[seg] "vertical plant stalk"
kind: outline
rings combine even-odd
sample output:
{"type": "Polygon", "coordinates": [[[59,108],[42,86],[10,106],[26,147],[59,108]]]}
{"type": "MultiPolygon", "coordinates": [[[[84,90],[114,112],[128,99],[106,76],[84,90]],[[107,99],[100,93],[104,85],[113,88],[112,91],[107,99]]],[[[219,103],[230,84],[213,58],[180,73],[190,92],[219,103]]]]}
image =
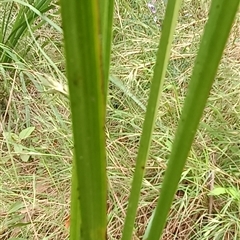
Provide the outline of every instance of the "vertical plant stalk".
{"type": "MultiPolygon", "coordinates": [[[[72,119],[76,173],[72,176],[77,178],[78,188],[73,187],[71,191],[76,191],[72,196],[71,209],[71,213],[75,214],[79,211],[73,209],[78,205],[74,201],[80,201],[81,226],[77,226],[81,235],[81,239],[92,240],[101,240],[106,239],[106,205],[107,195],[106,172],[105,133],[104,134],[105,112],[106,107],[105,100],[105,86],[103,74],[103,64],[100,20],[99,1],[95,0],[82,1],[76,0],[61,0],[61,10],[65,45],[67,72],[72,119]]],[[[70,228],[75,228],[78,221],[71,221],[70,228]]],[[[70,239],[75,240],[74,235],[70,235],[70,239]]],[[[70,217],[75,220],[75,215],[70,217]]],[[[73,178],[72,183],[76,182],[73,178]]]]}
{"type": "Polygon", "coordinates": [[[156,65],[155,66],[153,79],[151,87],[145,119],[143,127],[143,130],[140,141],[140,145],[137,158],[135,171],[133,177],[132,188],[130,194],[126,218],[125,220],[123,233],[122,240],[132,240],[132,233],[139,199],[143,176],[144,176],[146,161],[148,156],[151,140],[156,114],[158,110],[159,101],[166,72],[167,65],[169,60],[171,45],[175,28],[177,21],[178,12],[181,4],[181,0],[169,0],[167,7],[162,30],[162,34],[158,50],[157,57],[156,65]]]}
{"type": "Polygon", "coordinates": [[[195,63],[191,80],[189,85],[189,89],[186,97],[182,113],[175,137],[170,158],[164,179],[159,200],[157,206],[150,228],[149,233],[150,234],[143,239],[159,240],[166,222],[167,216],[175,193],[188,155],[201,117],[214,80],[221,57],[226,43],[237,11],[239,6],[239,0],[233,0],[229,1],[223,0],[213,0],[211,5],[209,17],[207,24],[206,23],[204,34],[200,44],[200,48],[195,63]]]}

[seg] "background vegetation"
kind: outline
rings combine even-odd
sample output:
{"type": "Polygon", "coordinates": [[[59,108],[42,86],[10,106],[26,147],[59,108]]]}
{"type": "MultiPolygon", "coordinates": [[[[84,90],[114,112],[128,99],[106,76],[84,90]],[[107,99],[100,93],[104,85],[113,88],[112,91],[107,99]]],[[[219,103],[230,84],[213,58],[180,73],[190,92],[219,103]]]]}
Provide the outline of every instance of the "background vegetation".
{"type": "MultiPolygon", "coordinates": [[[[0,65],[1,77],[1,133],[0,194],[0,239],[27,239],[32,236],[36,239],[68,239],[69,192],[70,184],[72,151],[70,115],[66,89],[65,69],[63,53],[61,26],[58,5],[53,4],[51,9],[46,12],[43,20],[37,17],[32,26],[28,26],[29,33],[23,36],[11,54],[11,63],[0,65]]],[[[178,192],[175,197],[163,239],[199,239],[239,239],[239,160],[240,72],[240,19],[238,15],[219,69],[197,136],[182,177],[178,192]],[[213,188],[212,196],[208,195],[213,188]]],[[[122,82],[113,78],[110,85],[107,114],[107,145],[109,186],[108,209],[108,223],[109,239],[119,239],[121,234],[141,130],[160,33],[160,27],[164,12],[164,4],[158,3],[158,24],[155,23],[145,1],[129,1],[121,0],[116,3],[114,21],[111,75],[119,78],[122,82]]],[[[199,42],[208,13],[209,1],[189,1],[183,3],[175,36],[171,58],[163,93],[145,178],[143,184],[133,240],[142,237],[148,220],[155,207],[172,142],[199,42]]],[[[6,30],[6,35],[17,17],[21,2],[17,1],[12,5],[8,1],[0,3],[0,11],[11,12],[11,19],[6,30]]],[[[3,40],[0,49],[8,49],[3,40]]]]}

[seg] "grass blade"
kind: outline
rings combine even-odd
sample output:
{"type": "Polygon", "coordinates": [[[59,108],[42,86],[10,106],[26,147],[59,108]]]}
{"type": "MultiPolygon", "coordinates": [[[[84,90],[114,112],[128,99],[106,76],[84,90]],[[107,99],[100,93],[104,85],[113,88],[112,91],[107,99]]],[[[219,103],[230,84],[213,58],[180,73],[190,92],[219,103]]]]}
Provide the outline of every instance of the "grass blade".
{"type": "Polygon", "coordinates": [[[164,179],[159,201],[153,219],[149,234],[145,239],[159,240],[162,232],[165,225],[167,216],[179,181],[193,140],[201,117],[216,73],[233,21],[239,5],[239,0],[226,1],[224,0],[213,0],[211,5],[209,17],[200,46],[199,52],[195,64],[189,87],[178,128],[175,137],[170,158],[164,179]]]}
{"type": "MultiPolygon", "coordinates": [[[[79,197],[72,199],[71,207],[73,210],[76,205],[74,202],[80,200],[81,226],[78,226],[81,231],[81,238],[91,240],[101,240],[105,239],[106,229],[106,205],[107,195],[106,172],[105,136],[104,132],[105,112],[106,107],[105,102],[106,97],[105,93],[103,72],[101,40],[99,36],[101,29],[99,22],[100,16],[98,2],[97,0],[82,1],[74,0],[61,0],[61,10],[64,34],[68,83],[72,117],[72,123],[74,142],[74,148],[76,168],[76,174],[78,186],[78,191],[75,195],[79,197]]],[[[79,222],[71,222],[72,227],[79,222]]],[[[75,240],[74,235],[69,238],[75,240]]],[[[76,187],[71,189],[76,192],[76,187]]]]}
{"type": "Polygon", "coordinates": [[[136,166],[129,201],[124,227],[122,239],[125,240],[129,240],[131,239],[138,202],[143,178],[144,174],[145,166],[148,155],[155,118],[158,108],[159,99],[160,97],[170,53],[171,44],[177,20],[178,12],[180,7],[181,1],[179,0],[176,1],[170,0],[167,6],[166,13],[163,25],[162,35],[159,46],[152,84],[144,123],[140,143],[140,147],[138,153],[136,166]]]}

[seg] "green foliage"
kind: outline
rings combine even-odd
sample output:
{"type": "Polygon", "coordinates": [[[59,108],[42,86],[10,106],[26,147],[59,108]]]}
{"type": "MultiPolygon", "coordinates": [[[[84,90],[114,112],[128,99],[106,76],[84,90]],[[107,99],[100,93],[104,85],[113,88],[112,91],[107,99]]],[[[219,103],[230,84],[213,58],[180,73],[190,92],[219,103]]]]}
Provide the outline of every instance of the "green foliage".
{"type": "MultiPolygon", "coordinates": [[[[237,141],[238,131],[229,129],[227,134],[221,129],[214,129],[205,121],[200,124],[215,136],[210,145],[200,133],[202,155],[198,156],[194,149],[190,152],[190,162],[187,169],[183,169],[209,95],[229,32],[240,1],[213,0],[208,20],[199,47],[196,43],[195,35],[191,46],[185,46],[180,55],[172,59],[168,66],[171,45],[178,13],[187,12],[185,17],[197,8],[200,2],[188,1],[188,9],[179,10],[181,1],[169,0],[161,33],[156,62],[153,57],[159,25],[153,23],[152,16],[146,16],[146,7],[137,2],[127,1],[116,2],[116,22],[112,29],[113,13],[113,1],[109,0],[96,1],[61,0],[62,25],[64,32],[64,36],[69,94],[66,89],[64,73],[65,65],[59,67],[46,50],[46,43],[39,43],[35,32],[47,23],[50,28],[62,34],[62,29],[44,14],[55,7],[52,1],[40,1],[3,0],[0,4],[5,8],[1,19],[0,40],[0,63],[14,62],[17,68],[12,67],[9,72],[4,64],[0,64],[1,78],[12,84],[12,70],[17,71],[13,83],[13,94],[6,104],[10,109],[13,104],[15,113],[4,112],[2,141],[3,159],[0,167],[5,179],[1,181],[0,190],[5,202],[12,204],[5,210],[8,216],[0,226],[0,238],[12,229],[31,224],[34,234],[46,231],[44,239],[55,238],[55,230],[49,234],[49,225],[62,232],[63,218],[59,205],[66,211],[66,201],[65,196],[68,191],[71,162],[65,163],[72,151],[72,145],[69,124],[68,99],[70,99],[74,147],[71,188],[71,216],[70,239],[106,239],[107,220],[114,228],[118,225],[118,233],[123,225],[114,222],[123,221],[132,167],[132,157],[125,163],[125,155],[134,155],[140,136],[142,122],[144,122],[124,227],[122,239],[132,239],[134,225],[137,210],[146,211],[142,225],[146,226],[146,220],[153,211],[143,239],[160,239],[179,181],[184,180],[179,186],[180,197],[173,203],[169,221],[187,222],[192,216],[192,206],[196,208],[196,215],[206,217],[202,211],[206,204],[206,199],[201,200],[205,205],[199,204],[198,196],[209,198],[209,206],[213,198],[220,199],[223,205],[212,217],[209,209],[209,221],[194,224],[193,235],[186,236],[192,239],[225,238],[232,239],[238,237],[239,220],[236,211],[239,207],[239,190],[235,185],[239,168],[236,161],[231,173],[219,172],[218,187],[206,188],[210,179],[204,175],[211,169],[211,153],[217,150],[221,155],[218,165],[229,165],[229,160],[234,161],[235,155],[239,160],[238,147],[233,148],[230,141],[237,141]],[[46,213],[39,217],[40,221],[25,221],[24,211],[37,203],[38,191],[35,179],[44,171],[44,181],[51,182],[57,193],[46,194],[50,201],[55,203],[50,206],[52,212],[46,207],[46,213]],[[186,48],[199,48],[183,109],[180,110],[187,83],[182,87],[179,78],[175,84],[170,80],[180,77],[190,70],[192,58],[186,61],[189,56],[195,55],[196,50],[187,52],[186,48]],[[27,66],[24,59],[31,47],[21,50],[27,38],[32,42],[44,66],[27,66]],[[39,96],[33,98],[37,103],[32,109],[28,106],[34,101],[27,95],[29,87],[25,83],[30,80],[43,96],[45,105],[39,101],[39,96]],[[18,175],[22,167],[34,165],[37,160],[37,173],[18,175]],[[123,79],[109,74],[111,54],[113,52],[113,72],[126,72],[127,77],[123,79]],[[116,160],[119,171],[109,169],[106,174],[106,149],[110,164],[116,160]],[[151,66],[154,61],[155,65],[147,109],[145,105],[150,82],[148,80],[152,71],[151,66]],[[14,98],[14,91],[22,88],[26,95],[22,101],[24,105],[18,108],[21,103],[18,96],[14,98]],[[110,126],[105,127],[106,103],[109,98],[110,115],[106,119],[111,121],[110,126]],[[143,179],[146,169],[147,173],[143,186],[145,197],[138,202],[143,179]],[[19,192],[5,189],[4,183],[10,181],[19,192]],[[27,123],[22,122],[21,113],[25,107],[27,123]],[[179,125],[173,142],[173,128],[178,120],[179,125]],[[149,156],[149,150],[152,138],[155,153],[149,156]],[[158,111],[162,118],[156,120],[156,129],[153,136],[154,124],[158,111]],[[155,210],[153,208],[160,187],[160,197],[155,210]],[[45,221],[48,214],[55,217],[54,221],[50,218],[51,225],[45,221]],[[165,85],[163,98],[160,102],[165,77],[169,79],[165,85]],[[126,128],[131,143],[124,141],[126,128]],[[108,205],[110,213],[107,217],[107,197],[109,192],[110,198],[108,205]],[[136,20],[136,11],[141,15],[142,21],[136,20]],[[106,147],[106,135],[112,142],[106,147]],[[125,150],[127,144],[134,144],[133,148],[125,150]],[[7,170],[12,163],[14,174],[7,170]],[[56,93],[60,93],[68,98],[56,97],[56,93]],[[152,168],[147,168],[147,158],[151,163],[152,168]],[[108,94],[108,79],[112,84],[108,94]],[[116,183],[117,191],[113,190],[111,185],[116,183]],[[115,44],[111,50],[112,34],[115,44]],[[164,160],[168,160],[168,166],[166,171],[164,160]],[[117,101],[117,107],[113,106],[112,100],[117,101]],[[108,175],[110,179],[110,185],[107,189],[108,175]],[[18,123],[12,120],[16,114],[18,123]],[[141,114],[146,111],[145,121],[141,114]],[[119,176],[121,170],[126,177],[119,176]],[[120,52],[125,48],[129,50],[124,53],[120,52]],[[24,188],[29,185],[31,186],[29,191],[24,188]],[[148,33],[153,34],[150,41],[148,33]],[[139,34],[140,38],[131,39],[139,34]],[[31,161],[34,154],[38,157],[31,161]],[[166,176],[162,184],[162,175],[166,176]],[[36,114],[33,122],[31,118],[36,114]]],[[[229,121],[229,125],[233,125],[221,112],[218,105],[214,103],[208,106],[208,112],[213,112],[218,117],[208,120],[216,123],[220,119],[222,125],[229,121]]],[[[229,87],[211,98],[223,100],[239,92],[229,87]]],[[[205,19],[198,18],[181,27],[187,32],[192,25],[196,29],[205,19]]],[[[30,232],[26,229],[26,234],[6,235],[10,239],[25,239],[30,232]]],[[[216,92],[230,82],[224,83],[218,78],[216,92]]],[[[176,30],[175,43],[181,39],[181,31],[176,30]]],[[[177,50],[174,44],[172,54],[177,50]]],[[[113,235],[108,238],[119,239],[113,235]]],[[[165,12],[163,7],[160,15],[165,12]]],[[[59,239],[66,239],[60,235],[59,239]]]]}
{"type": "Polygon", "coordinates": [[[239,201],[240,199],[240,194],[239,190],[233,187],[226,188],[224,187],[215,187],[211,192],[210,190],[209,196],[218,196],[223,195],[225,194],[230,196],[231,198],[239,201]]]}
{"type": "Polygon", "coordinates": [[[22,130],[18,135],[14,133],[8,132],[3,132],[3,135],[4,137],[8,143],[8,144],[12,146],[14,151],[16,155],[20,157],[20,158],[23,162],[27,162],[29,159],[31,155],[30,153],[31,151],[31,146],[29,146],[27,147],[24,142],[24,140],[28,139],[31,135],[32,133],[35,129],[35,127],[29,127],[27,128],[22,130]]]}
{"type": "MultiPolygon", "coordinates": [[[[92,1],[81,3],[77,1],[61,1],[68,77],[75,148],[75,158],[76,174],[72,175],[78,178],[78,182],[81,218],[81,234],[83,239],[104,239],[106,224],[106,186],[104,136],[104,113],[106,106],[103,100],[106,99],[106,78],[103,74],[108,73],[109,61],[108,55],[110,47],[109,35],[105,25],[108,18],[104,16],[109,14],[107,4],[103,7],[98,8],[98,1],[92,1]],[[99,18],[101,25],[98,24],[99,18]]],[[[195,64],[188,92],[173,146],[160,197],[149,231],[149,236],[145,236],[145,239],[159,239],[165,224],[168,212],[182,172],[213,82],[222,53],[238,7],[238,1],[227,2],[214,0],[212,4],[208,21],[195,64]]],[[[167,7],[154,75],[144,124],[132,187],[122,239],[126,240],[131,239],[136,211],[147,158],[157,109],[170,51],[170,46],[180,5],[180,1],[169,0],[167,7]]],[[[72,226],[78,223],[71,221],[72,226]]],[[[71,190],[76,192],[76,186],[71,190]]]]}
{"type": "MultiPolygon", "coordinates": [[[[3,0],[1,4],[4,4],[4,9],[5,7],[2,23],[2,27],[0,31],[0,41],[5,47],[0,49],[0,62],[11,62],[12,60],[11,56],[3,49],[8,47],[12,52],[17,46],[21,39],[26,33],[28,29],[28,25],[31,25],[36,19],[40,18],[44,18],[43,14],[53,8],[53,5],[51,5],[51,0],[38,0],[36,1],[32,0],[27,2],[19,0],[3,0]],[[13,25],[11,25],[11,20],[13,15],[17,15],[13,25]]],[[[41,20],[40,23],[35,26],[35,29],[39,28],[43,23],[41,20]]]]}

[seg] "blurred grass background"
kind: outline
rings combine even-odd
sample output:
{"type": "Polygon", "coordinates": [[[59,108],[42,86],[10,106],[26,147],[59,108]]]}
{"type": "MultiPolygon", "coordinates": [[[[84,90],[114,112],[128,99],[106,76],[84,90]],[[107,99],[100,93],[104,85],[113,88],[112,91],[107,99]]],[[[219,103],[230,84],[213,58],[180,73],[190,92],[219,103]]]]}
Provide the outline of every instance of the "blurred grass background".
{"type": "MultiPolygon", "coordinates": [[[[23,36],[11,54],[12,62],[0,64],[0,105],[1,109],[0,136],[1,153],[0,172],[0,239],[68,239],[68,230],[65,225],[69,214],[71,163],[73,147],[71,133],[69,104],[67,97],[64,60],[61,31],[57,31],[53,24],[47,23],[39,17],[28,29],[28,33],[23,36]],[[29,127],[36,127],[27,139],[19,139],[20,132],[29,127]]],[[[169,216],[169,220],[162,239],[240,239],[239,207],[240,199],[239,186],[240,126],[240,15],[238,15],[229,39],[203,118],[187,163],[169,216]],[[215,197],[207,194],[217,187],[223,187],[226,191],[214,191],[215,197]]],[[[108,103],[106,132],[107,140],[109,193],[108,200],[108,223],[109,239],[119,239],[121,234],[144,115],[144,109],[135,100],[146,106],[161,28],[165,8],[163,3],[157,2],[157,23],[153,20],[153,16],[147,7],[147,2],[142,0],[136,1],[118,0],[115,4],[111,71],[111,75],[119,78],[126,87],[120,88],[112,81],[110,85],[108,103]]],[[[155,130],[145,178],[143,184],[133,239],[141,239],[148,220],[156,203],[176,127],[199,42],[207,17],[210,0],[186,0],[182,7],[177,28],[155,130]]],[[[58,5],[52,3],[53,8],[43,15],[61,27],[58,5]]],[[[11,16],[10,26],[15,22],[22,1],[15,1],[11,16]]],[[[6,2],[0,2],[0,11],[11,11],[7,7],[6,2]]],[[[1,43],[0,48],[5,49],[7,44],[1,43]]]]}

